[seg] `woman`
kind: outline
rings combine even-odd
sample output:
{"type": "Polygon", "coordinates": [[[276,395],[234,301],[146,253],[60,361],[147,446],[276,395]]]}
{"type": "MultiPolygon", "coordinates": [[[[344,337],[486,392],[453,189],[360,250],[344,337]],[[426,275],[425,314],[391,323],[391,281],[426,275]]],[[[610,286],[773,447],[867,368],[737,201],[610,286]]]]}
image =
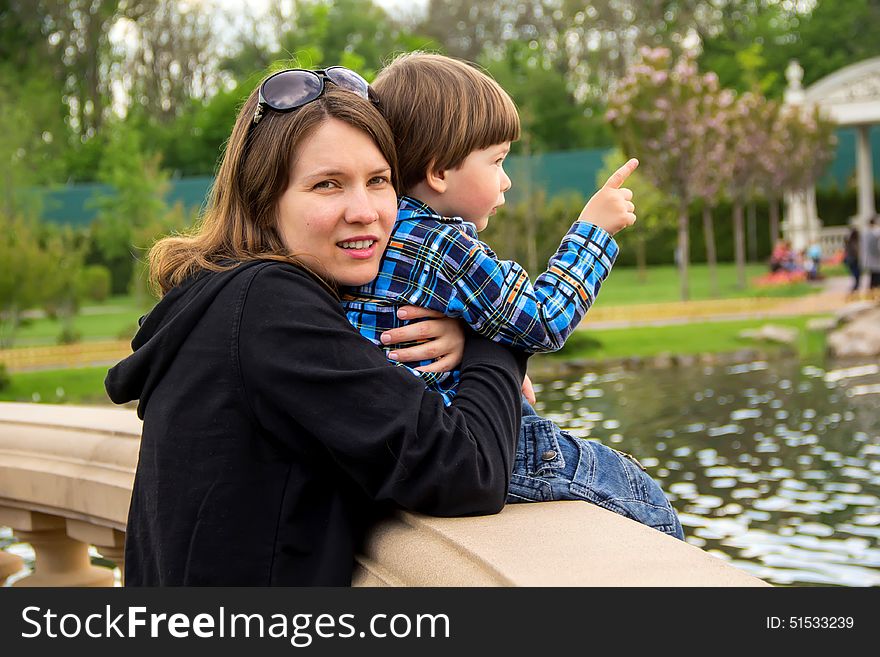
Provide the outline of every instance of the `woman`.
{"type": "Polygon", "coordinates": [[[238,116],[215,183],[211,203],[197,235],[160,240],[151,253],[151,275],[164,292],[162,300],[145,319],[133,343],[134,353],[108,372],[107,393],[118,404],[137,398],[144,428],[127,529],[125,577],[129,585],[349,585],[355,553],[371,521],[395,506],[437,515],[485,514],[499,511],[505,502],[520,417],[520,392],[526,357],[475,335],[468,337],[461,366],[463,384],[451,407],[403,368],[388,364],[382,352],[360,336],[347,321],[332,290],[334,285],[360,285],[374,278],[396,211],[393,139],[383,118],[366,98],[368,90],[342,69],[274,75],[250,95],[238,116]]]}

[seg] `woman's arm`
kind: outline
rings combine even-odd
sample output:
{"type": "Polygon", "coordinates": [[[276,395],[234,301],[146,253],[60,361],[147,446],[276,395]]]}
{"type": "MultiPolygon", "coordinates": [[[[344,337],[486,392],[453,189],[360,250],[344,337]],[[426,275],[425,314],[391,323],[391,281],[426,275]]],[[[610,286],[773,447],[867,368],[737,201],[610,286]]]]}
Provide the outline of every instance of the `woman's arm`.
{"type": "Polygon", "coordinates": [[[474,335],[468,339],[461,368],[462,376],[458,395],[451,407],[444,407],[441,396],[426,390],[422,382],[407,370],[388,364],[383,353],[354,330],[333,298],[308,276],[291,266],[268,266],[255,277],[242,309],[237,352],[244,392],[257,423],[301,458],[314,460],[315,468],[328,468],[328,458],[375,500],[391,500],[406,508],[436,515],[464,515],[497,512],[504,505],[519,427],[521,382],[525,371],[525,355],[474,335]]]}
{"type": "MultiPolygon", "coordinates": [[[[432,364],[413,368],[423,372],[445,372],[457,368],[463,355],[465,343],[464,322],[460,320],[446,317],[440,312],[416,306],[403,306],[397,311],[401,319],[433,318],[387,331],[381,335],[383,344],[396,344],[418,341],[422,341],[416,345],[391,352],[386,357],[405,363],[432,360],[432,364]]],[[[530,377],[525,376],[521,389],[522,394],[533,406],[536,402],[536,397],[530,377]]]]}

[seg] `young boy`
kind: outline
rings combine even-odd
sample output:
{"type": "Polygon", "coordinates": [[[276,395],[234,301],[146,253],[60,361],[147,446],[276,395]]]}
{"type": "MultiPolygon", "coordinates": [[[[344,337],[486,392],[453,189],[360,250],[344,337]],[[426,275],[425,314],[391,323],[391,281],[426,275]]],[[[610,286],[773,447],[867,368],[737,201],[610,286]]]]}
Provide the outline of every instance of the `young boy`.
{"type": "MultiPolygon", "coordinates": [[[[363,287],[343,290],[342,300],[349,320],[363,335],[395,357],[395,346],[382,344],[381,334],[405,323],[397,310],[407,303],[463,318],[473,329],[489,338],[534,352],[557,351],[580,322],[594,300],[619,251],[611,235],[636,221],[631,191],[620,187],[638,163],[631,159],[589,200],[544,271],[532,285],[525,270],[516,262],[500,260],[477,236],[501,204],[511,184],[502,164],[521,128],[514,102],[495,81],[469,64],[437,54],[411,53],[399,57],[379,74],[373,87],[394,134],[398,151],[400,199],[397,220],[376,279],[363,287]]],[[[541,417],[524,401],[521,433],[508,501],[587,500],[678,537],[683,538],[680,522],[659,487],[632,458],[593,441],[576,439],[541,417]]],[[[423,362],[419,370],[410,368],[450,404],[459,383],[459,371],[440,372],[423,362]]]]}

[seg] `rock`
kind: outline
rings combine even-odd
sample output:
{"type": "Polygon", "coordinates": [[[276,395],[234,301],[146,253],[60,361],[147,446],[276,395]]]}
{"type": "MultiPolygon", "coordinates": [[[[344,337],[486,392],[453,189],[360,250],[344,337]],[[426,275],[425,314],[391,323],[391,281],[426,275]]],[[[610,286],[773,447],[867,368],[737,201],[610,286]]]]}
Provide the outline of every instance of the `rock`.
{"type": "Polygon", "coordinates": [[[745,330],[739,333],[739,337],[765,341],[769,341],[784,344],[792,344],[797,341],[799,332],[796,328],[771,324],[767,324],[757,329],[753,329],[745,330]]]}
{"type": "Polygon", "coordinates": [[[678,366],[683,367],[689,367],[694,365],[697,361],[697,356],[690,354],[680,354],[676,359],[678,366]]]}
{"type": "Polygon", "coordinates": [[[639,356],[632,356],[627,359],[627,365],[628,369],[635,370],[641,369],[644,365],[644,359],[639,356]]]}
{"type": "Polygon", "coordinates": [[[828,348],[835,357],[865,357],[880,356],[880,308],[874,307],[873,309],[858,315],[848,324],[828,335],[828,348]]]}
{"type": "Polygon", "coordinates": [[[859,301],[848,304],[836,312],[836,318],[839,324],[847,323],[853,320],[862,314],[877,308],[876,302],[864,300],[866,301],[859,301]]]}
{"type": "Polygon", "coordinates": [[[655,356],[652,363],[654,367],[663,368],[671,368],[675,363],[672,354],[668,352],[662,352],[655,356]]]}
{"type": "Polygon", "coordinates": [[[729,353],[727,358],[725,360],[726,363],[745,363],[752,362],[758,359],[759,355],[757,351],[753,349],[742,349],[737,351],[729,353]]]}
{"type": "Polygon", "coordinates": [[[807,330],[812,331],[819,331],[826,332],[834,329],[839,325],[840,321],[838,318],[834,317],[829,318],[825,317],[821,317],[819,318],[813,318],[809,320],[806,325],[807,330]]]}

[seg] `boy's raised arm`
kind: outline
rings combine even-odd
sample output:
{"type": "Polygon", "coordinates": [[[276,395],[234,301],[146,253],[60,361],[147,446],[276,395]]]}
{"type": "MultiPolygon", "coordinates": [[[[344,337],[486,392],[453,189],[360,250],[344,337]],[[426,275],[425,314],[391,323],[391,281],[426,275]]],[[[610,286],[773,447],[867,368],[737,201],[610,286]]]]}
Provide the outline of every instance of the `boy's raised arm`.
{"type": "MultiPolygon", "coordinates": [[[[618,247],[607,231],[578,220],[569,231],[543,273],[532,283],[523,267],[516,262],[496,260],[485,251],[481,243],[473,242],[457,274],[448,270],[443,273],[450,279],[448,307],[451,315],[460,315],[478,332],[491,339],[535,352],[555,351],[562,347],[566,339],[577,326],[593,302],[618,253],[618,247]]],[[[444,259],[447,266],[453,264],[450,259],[444,259]]]]}
{"type": "Polygon", "coordinates": [[[449,297],[446,302],[450,314],[460,315],[478,332],[494,340],[536,352],[559,350],[592,305],[618,254],[618,248],[611,235],[635,222],[632,192],[621,186],[638,165],[638,160],[631,159],[613,174],[602,188],[591,198],[549,262],[546,270],[532,283],[526,271],[517,262],[497,260],[487,246],[456,231],[446,233],[455,243],[444,247],[443,272],[449,286],[436,286],[435,291],[448,290],[449,297]]]}

